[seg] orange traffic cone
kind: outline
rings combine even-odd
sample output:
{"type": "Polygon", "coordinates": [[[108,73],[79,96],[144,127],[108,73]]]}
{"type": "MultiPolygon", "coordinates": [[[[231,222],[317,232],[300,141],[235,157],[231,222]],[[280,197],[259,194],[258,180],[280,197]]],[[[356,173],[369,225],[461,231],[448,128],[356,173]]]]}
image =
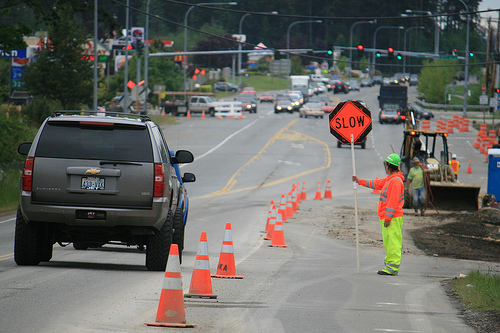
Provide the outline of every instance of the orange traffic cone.
{"type": "Polygon", "coordinates": [[[267,240],[271,240],[273,235],[274,227],[277,221],[283,222],[282,221],[281,214],[276,214],[276,207],[274,207],[273,211],[273,215],[272,215],[268,225],[266,237],[265,235],[264,239],[267,240]]]}
{"type": "Polygon", "coordinates": [[[471,164],[471,160],[469,160],[469,163],[466,173],[470,173],[471,175],[472,171],[471,164]]]}
{"type": "Polygon", "coordinates": [[[324,198],[327,199],[333,199],[331,187],[331,183],[330,180],[327,180],[326,189],[325,188],[324,198]]]}
{"type": "Polygon", "coordinates": [[[203,298],[216,299],[218,295],[214,295],[212,291],[212,283],[209,265],[209,260],[207,239],[206,232],[202,232],[194,267],[190,286],[189,293],[184,295],[184,297],[191,298],[203,298]]]}
{"type": "Polygon", "coordinates": [[[321,193],[321,183],[322,182],[318,181],[318,185],[317,190],[315,195],[314,200],[322,200],[321,193]]]}
{"type": "Polygon", "coordinates": [[[169,259],[167,262],[166,270],[157,313],[156,320],[154,323],[144,323],[149,326],[174,327],[195,327],[197,324],[187,324],[186,320],[183,293],[181,273],[180,268],[179,253],[177,244],[172,244],[170,248],[169,259]]]}
{"type": "Polygon", "coordinates": [[[162,112],[161,116],[165,116],[165,110],[166,109],[162,108],[162,112]]]}
{"type": "Polygon", "coordinates": [[[283,228],[283,224],[280,222],[276,222],[276,224],[274,228],[273,235],[271,242],[272,243],[267,246],[274,247],[288,247],[285,243],[283,228]]]}
{"type": "Polygon", "coordinates": [[[292,192],[292,200],[291,198],[293,209],[293,213],[297,213],[298,211],[298,203],[296,190],[294,189],[292,192]]]}
{"type": "Polygon", "coordinates": [[[221,250],[217,271],[217,274],[211,276],[213,277],[222,278],[235,278],[240,279],[245,277],[243,276],[237,276],[236,273],[235,262],[231,232],[231,223],[226,223],[225,232],[221,250]]]}
{"type": "Polygon", "coordinates": [[[282,215],[282,221],[284,222],[288,222],[287,220],[286,203],[285,195],[283,193],[282,195],[279,208],[277,213],[282,215]]]}
{"type": "Polygon", "coordinates": [[[267,218],[265,230],[260,231],[266,233],[267,233],[268,227],[271,217],[273,213],[273,209],[275,209],[275,207],[274,200],[271,200],[271,205],[270,209],[268,213],[268,218],[267,218]]]}
{"type": "Polygon", "coordinates": [[[303,183],[301,193],[301,202],[302,200],[305,201],[307,200],[307,198],[305,186],[305,181],[303,181],[303,183]]]}
{"type": "Polygon", "coordinates": [[[202,110],[202,114],[201,118],[206,118],[205,110],[202,110]]]}
{"type": "Polygon", "coordinates": [[[287,218],[294,219],[296,218],[293,215],[293,206],[291,196],[291,192],[288,192],[288,195],[286,205],[286,212],[287,218]]]}
{"type": "Polygon", "coordinates": [[[239,119],[243,119],[243,116],[241,112],[239,118],[239,119]]]}
{"type": "Polygon", "coordinates": [[[297,204],[300,204],[301,200],[301,195],[302,197],[301,191],[300,184],[298,181],[296,185],[297,200],[297,204]]]}
{"type": "Polygon", "coordinates": [[[191,118],[190,110],[188,110],[187,113],[186,118],[191,118]]]}
{"type": "Polygon", "coordinates": [[[231,115],[229,113],[227,116],[227,119],[231,119],[231,115]]]}

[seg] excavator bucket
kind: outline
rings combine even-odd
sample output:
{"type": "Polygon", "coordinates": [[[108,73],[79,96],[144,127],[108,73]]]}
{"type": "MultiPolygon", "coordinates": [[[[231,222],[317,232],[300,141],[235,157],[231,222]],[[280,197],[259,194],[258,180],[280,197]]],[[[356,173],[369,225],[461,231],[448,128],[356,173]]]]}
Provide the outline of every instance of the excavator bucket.
{"type": "Polygon", "coordinates": [[[455,182],[448,182],[430,181],[429,183],[430,193],[428,193],[428,200],[430,203],[429,208],[433,207],[437,210],[462,211],[473,211],[478,210],[478,204],[480,189],[480,185],[474,184],[467,184],[455,182]]]}

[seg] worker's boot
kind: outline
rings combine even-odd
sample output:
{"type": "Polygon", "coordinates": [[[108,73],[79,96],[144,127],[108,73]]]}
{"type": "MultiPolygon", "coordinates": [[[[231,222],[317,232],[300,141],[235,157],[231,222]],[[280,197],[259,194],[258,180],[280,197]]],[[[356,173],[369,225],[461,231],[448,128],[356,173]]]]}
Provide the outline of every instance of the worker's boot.
{"type": "Polygon", "coordinates": [[[418,208],[414,208],[415,212],[415,215],[418,216],[419,215],[418,210],[418,208]]]}

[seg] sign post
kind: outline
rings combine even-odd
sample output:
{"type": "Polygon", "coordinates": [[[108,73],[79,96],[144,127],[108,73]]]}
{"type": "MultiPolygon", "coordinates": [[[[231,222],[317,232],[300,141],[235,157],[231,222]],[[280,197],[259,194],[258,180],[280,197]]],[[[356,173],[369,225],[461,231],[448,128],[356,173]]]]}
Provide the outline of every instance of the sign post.
{"type": "MultiPolygon", "coordinates": [[[[329,119],[330,131],[332,135],[336,137],[341,143],[346,144],[350,143],[352,160],[353,175],[356,175],[354,145],[356,143],[361,143],[366,137],[372,129],[371,111],[357,101],[340,102],[330,114],[329,119]]],[[[356,239],[357,261],[357,272],[360,273],[359,252],[359,236],[358,227],[359,223],[358,218],[357,193],[357,185],[354,181],[355,209],[355,221],[356,239]]]]}

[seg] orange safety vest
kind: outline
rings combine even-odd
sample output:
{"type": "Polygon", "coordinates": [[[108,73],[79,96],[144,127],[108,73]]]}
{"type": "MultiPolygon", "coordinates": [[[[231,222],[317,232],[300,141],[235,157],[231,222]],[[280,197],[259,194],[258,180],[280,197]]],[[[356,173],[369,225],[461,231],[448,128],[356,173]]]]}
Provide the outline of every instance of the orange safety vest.
{"type": "Polygon", "coordinates": [[[398,172],[382,179],[369,180],[365,179],[359,179],[359,184],[372,189],[381,190],[378,207],[378,218],[390,221],[393,218],[403,216],[404,194],[404,187],[403,180],[404,178],[402,172],[398,172]]]}
{"type": "Polygon", "coordinates": [[[448,163],[451,165],[455,175],[458,175],[459,173],[460,162],[458,162],[457,160],[453,160],[448,163]]]}

